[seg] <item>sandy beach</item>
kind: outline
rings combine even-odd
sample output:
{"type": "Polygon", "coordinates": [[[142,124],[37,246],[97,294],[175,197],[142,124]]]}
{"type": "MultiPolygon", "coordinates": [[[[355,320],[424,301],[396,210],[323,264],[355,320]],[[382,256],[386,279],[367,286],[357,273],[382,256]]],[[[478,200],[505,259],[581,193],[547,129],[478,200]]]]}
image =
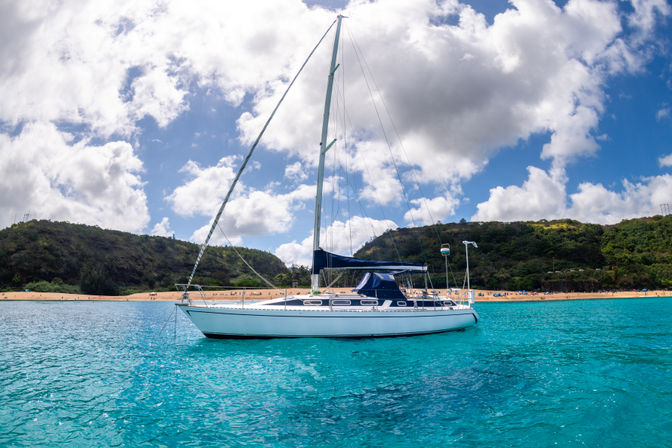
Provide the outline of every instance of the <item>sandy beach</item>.
{"type": "MultiPolygon", "coordinates": [[[[476,302],[500,302],[574,300],[643,297],[672,297],[672,291],[661,290],[649,291],[584,292],[578,293],[525,293],[506,291],[494,291],[476,290],[476,302]]],[[[52,301],[179,301],[182,293],[178,291],[137,293],[125,296],[105,296],[81,294],[72,294],[20,291],[22,292],[0,292],[0,300],[14,300],[35,301],[39,300],[52,301]]],[[[306,294],[309,289],[293,288],[279,290],[257,289],[208,291],[202,296],[198,293],[191,293],[192,299],[203,299],[211,301],[234,300],[262,300],[296,294],[306,294]]],[[[337,293],[349,292],[351,288],[333,288],[329,291],[337,293]]],[[[443,294],[446,290],[436,290],[443,294]]]]}

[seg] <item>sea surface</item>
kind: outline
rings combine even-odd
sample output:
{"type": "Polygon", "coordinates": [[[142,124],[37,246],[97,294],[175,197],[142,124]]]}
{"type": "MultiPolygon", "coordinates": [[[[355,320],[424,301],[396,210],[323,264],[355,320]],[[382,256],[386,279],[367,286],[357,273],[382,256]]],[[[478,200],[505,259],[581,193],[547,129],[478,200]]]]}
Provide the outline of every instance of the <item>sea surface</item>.
{"type": "Polygon", "coordinates": [[[656,447],[672,446],[672,298],[475,304],[481,318],[475,329],[427,336],[374,339],[208,340],[170,303],[142,302],[0,302],[0,447],[104,446],[229,447],[247,446],[420,447],[468,446],[489,447],[523,446],[656,447]]]}

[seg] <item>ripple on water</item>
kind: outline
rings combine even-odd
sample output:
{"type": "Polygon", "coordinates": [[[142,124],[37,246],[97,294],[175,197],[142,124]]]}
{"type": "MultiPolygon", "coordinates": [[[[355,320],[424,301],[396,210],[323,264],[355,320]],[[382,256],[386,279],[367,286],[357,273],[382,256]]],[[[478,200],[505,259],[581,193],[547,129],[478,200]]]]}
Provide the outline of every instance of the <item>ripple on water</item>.
{"type": "Polygon", "coordinates": [[[672,334],[667,317],[672,309],[667,299],[538,303],[477,304],[482,319],[477,327],[461,332],[406,338],[347,340],[315,339],[224,341],[204,339],[181,315],[158,336],[173,307],[168,303],[0,302],[0,437],[0,446],[53,446],[61,443],[72,446],[221,446],[267,445],[284,446],[548,446],[556,444],[567,446],[662,446],[672,440],[672,334]]]}

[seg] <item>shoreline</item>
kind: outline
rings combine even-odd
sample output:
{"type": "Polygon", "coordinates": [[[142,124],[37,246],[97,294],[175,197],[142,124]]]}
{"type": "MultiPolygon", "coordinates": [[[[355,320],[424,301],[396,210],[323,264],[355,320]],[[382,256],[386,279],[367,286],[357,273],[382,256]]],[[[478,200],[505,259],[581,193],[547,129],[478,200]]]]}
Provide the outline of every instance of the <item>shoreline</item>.
{"type": "MultiPolygon", "coordinates": [[[[578,293],[523,293],[508,291],[497,291],[475,290],[475,303],[484,302],[556,301],[561,300],[578,300],[655,297],[672,298],[672,291],[661,290],[647,291],[582,292],[578,293]]],[[[137,293],[125,296],[108,296],[81,294],[70,294],[47,292],[6,292],[0,293],[0,301],[163,301],[179,301],[183,292],[178,291],[137,293]]],[[[309,293],[309,288],[289,288],[285,290],[253,289],[208,291],[204,293],[206,301],[242,300],[244,295],[245,300],[255,301],[281,297],[286,295],[305,294],[309,293]]],[[[351,288],[333,288],[328,291],[339,293],[350,292],[351,288]]],[[[201,295],[192,291],[191,295],[193,300],[201,300],[201,295]]],[[[445,294],[446,290],[438,289],[438,293],[445,294]]]]}

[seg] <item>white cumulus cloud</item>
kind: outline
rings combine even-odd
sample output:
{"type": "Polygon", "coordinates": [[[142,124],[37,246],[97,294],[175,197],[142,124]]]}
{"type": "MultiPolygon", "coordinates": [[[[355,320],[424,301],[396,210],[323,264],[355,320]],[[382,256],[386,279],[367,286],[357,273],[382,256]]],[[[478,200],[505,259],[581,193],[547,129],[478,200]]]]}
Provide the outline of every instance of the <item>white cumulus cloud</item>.
{"type": "Polygon", "coordinates": [[[3,227],[12,223],[13,217],[30,213],[31,218],[62,220],[133,232],[141,232],[149,221],[146,199],[140,174],[143,170],[143,166],[130,145],[124,142],[110,142],[101,146],[91,145],[86,141],[72,142],[72,136],[58,131],[53,124],[32,124],[24,126],[20,134],[10,137],[0,134],[0,206],[3,211],[0,222],[3,227]]]}
{"type": "MultiPolygon", "coordinates": [[[[403,167],[420,167],[425,182],[451,179],[455,182],[469,177],[482,168],[497,149],[539,132],[550,132],[552,139],[544,149],[543,156],[562,160],[596,152],[597,146],[592,135],[604,106],[604,66],[623,57],[616,42],[621,29],[618,11],[613,3],[586,0],[569,2],[563,10],[550,1],[512,1],[512,7],[497,16],[491,25],[470,7],[456,2],[399,2],[392,6],[387,2],[351,3],[346,11],[350,17],[344,25],[350,29],[376,80],[368,85],[362,80],[356,57],[345,43],[343,60],[351,63],[353,78],[346,79],[346,104],[350,104],[351,135],[367,135],[373,139],[366,148],[367,162],[372,171],[379,171],[388,183],[387,191],[392,192],[394,176],[390,176],[389,153],[381,135],[372,131],[378,124],[369,101],[368,86],[375,85],[386,102],[378,108],[388,110],[395,120],[400,139],[409,157],[398,154],[403,167]],[[437,24],[436,18],[459,15],[458,25],[437,24]]],[[[296,87],[268,136],[268,146],[302,157],[308,163],[315,164],[315,129],[319,128],[322,87],[328,53],[318,55],[315,62],[320,70],[308,71],[301,86],[296,87]]],[[[255,136],[286,83],[269,84],[273,88],[256,97],[253,112],[242,115],[238,123],[244,139],[249,142],[255,136]]],[[[384,194],[370,191],[367,196],[379,200],[384,194]]],[[[357,142],[361,155],[365,142],[357,142]]]]}
{"type": "Polygon", "coordinates": [[[173,231],[170,228],[170,222],[168,217],[163,217],[161,221],[155,224],[150,233],[152,235],[157,236],[170,237],[173,235],[173,231]]]}
{"type": "Polygon", "coordinates": [[[403,216],[407,223],[418,225],[430,225],[454,215],[456,206],[460,203],[455,197],[448,192],[446,196],[440,196],[430,199],[426,198],[414,199],[410,201],[416,208],[410,210],[403,216]]]}
{"type": "Polygon", "coordinates": [[[600,184],[584,183],[579,186],[578,192],[570,195],[572,206],[567,212],[567,216],[585,222],[590,222],[606,224],[613,224],[625,219],[659,214],[661,211],[660,204],[669,203],[672,196],[672,175],[665,175],[644,178],[639,182],[633,183],[627,180],[622,181],[622,191],[610,191],[600,184]]]}
{"type": "MultiPolygon", "coordinates": [[[[241,244],[245,235],[253,236],[284,233],[288,231],[295,220],[295,212],[305,207],[305,201],[314,201],[315,195],[315,186],[301,184],[288,193],[278,193],[271,190],[264,191],[241,187],[242,192],[232,199],[227,204],[218,224],[217,230],[213,235],[212,244],[225,244],[226,240],[221,233],[222,231],[235,244],[241,244]]],[[[190,239],[199,243],[204,241],[212,224],[212,219],[208,224],[200,228],[193,233],[190,239]]],[[[209,201],[212,207],[217,208],[222,204],[209,201]]],[[[325,192],[330,192],[330,188],[325,188],[325,192]]]]}
{"type": "MultiPolygon", "coordinates": [[[[342,47],[345,70],[337,70],[337,76],[345,76],[345,92],[337,90],[336,97],[348,105],[347,131],[332,126],[332,134],[349,145],[338,162],[360,176],[363,185],[359,198],[383,205],[398,206],[404,195],[401,182],[435,184],[452,191],[460,191],[461,183],[483,169],[496,152],[538,133],[551,136],[540,152],[541,159],[551,159],[554,172],[564,173],[564,167],[578,158],[597,155],[603,135],[597,133],[607,98],[605,90],[610,75],[640,70],[647,58],[637,53],[652,31],[652,17],[671,13],[661,1],[636,1],[628,23],[641,31],[636,40],[626,40],[617,3],[592,0],[571,0],[561,7],[551,1],[516,0],[490,23],[470,6],[456,1],[434,2],[429,0],[409,2],[351,2],[346,9],[346,36],[355,36],[358,55],[346,38],[342,47]],[[358,62],[363,59],[368,78],[363,81],[358,62]],[[370,105],[370,87],[377,102],[377,110],[370,105]],[[378,131],[380,115],[387,133],[378,131]]],[[[316,163],[315,129],[319,129],[328,52],[317,53],[311,67],[291,93],[264,140],[269,148],[288,153],[310,167],[316,163]]],[[[556,177],[531,168],[530,179],[521,187],[498,187],[492,190],[496,197],[481,206],[474,219],[503,216],[531,219],[558,215],[567,202],[564,174],[556,177]]],[[[237,123],[244,142],[251,141],[289,81],[278,77],[254,98],[252,110],[241,115],[237,123]]],[[[460,194],[430,199],[441,220],[453,214],[460,202],[460,194]]],[[[414,201],[415,210],[407,213],[419,213],[424,224],[432,218],[414,201]]]]}
{"type": "Polygon", "coordinates": [[[285,172],[284,176],[291,181],[298,182],[296,181],[301,181],[305,180],[308,176],[304,169],[303,165],[298,160],[296,163],[290,164],[285,167],[285,172]]]}
{"type": "Polygon", "coordinates": [[[216,166],[201,168],[196,162],[189,160],[179,171],[185,173],[191,178],[182,185],[178,187],[164,199],[171,203],[173,211],[183,216],[192,216],[196,214],[205,215],[214,215],[229,189],[238,168],[234,165],[238,159],[232,155],[220,159],[216,166]]]}
{"type": "MultiPolygon", "coordinates": [[[[0,3],[0,140],[3,150],[2,164],[30,167],[27,178],[11,186],[6,182],[1,193],[11,215],[35,207],[43,215],[138,231],[149,222],[141,175],[142,163],[130,144],[143,131],[141,121],[148,118],[164,129],[189,110],[193,94],[218,96],[239,109],[237,124],[241,143],[253,141],[297,68],[334,16],[335,12],[294,0],[231,2],[199,0],[196,4],[150,0],[42,1],[0,3]],[[51,172],[29,157],[35,151],[27,146],[47,132],[56,136],[44,158],[57,166],[51,172]],[[57,163],[68,156],[73,167],[63,168],[57,163]],[[108,208],[104,210],[93,205],[94,194],[108,208]],[[48,204],[38,197],[53,198],[48,204]]],[[[403,197],[402,183],[436,184],[440,191],[459,191],[462,183],[483,169],[498,151],[539,134],[551,136],[539,153],[558,172],[578,158],[597,154],[600,148],[596,136],[607,99],[606,86],[610,76],[640,70],[646,62],[657,20],[672,13],[667,0],[634,0],[624,9],[616,1],[570,0],[559,6],[551,0],[514,0],[490,22],[469,5],[455,0],[403,0],[395,1],[350,1],[345,7],[344,38],[335,94],[330,139],[336,137],[345,148],[334,157],[337,170],[346,166],[363,186],[359,199],[396,207],[403,197]],[[377,100],[377,110],[368,102],[371,95],[377,100]],[[379,116],[385,126],[385,134],[379,130],[379,116]],[[361,77],[360,60],[368,78],[361,77]]],[[[330,46],[322,45],[270,126],[262,144],[288,158],[287,180],[304,183],[306,170],[316,164],[330,46]]],[[[306,202],[295,194],[251,189],[242,185],[229,205],[237,214],[221,224],[235,235],[285,231],[293,225],[292,210],[306,202]]],[[[566,209],[565,179],[530,169],[530,177],[523,186],[495,187],[490,200],[480,206],[476,217],[523,216],[526,210],[514,200],[518,194],[531,206],[529,218],[566,209]],[[540,201],[535,186],[564,195],[540,201]]],[[[233,159],[228,155],[215,166],[203,167],[190,161],[182,170],[190,176],[167,197],[175,212],[184,216],[209,215],[215,211],[233,175],[233,159]]],[[[431,213],[448,217],[459,205],[459,195],[429,199],[431,213]]],[[[656,182],[647,179],[617,194],[633,195],[656,182]]]]}
{"type": "Polygon", "coordinates": [[[563,173],[549,174],[538,168],[528,166],[529,176],[522,186],[497,187],[490,190],[490,196],[488,200],[477,205],[478,211],[471,219],[478,221],[523,221],[545,219],[571,218],[584,222],[607,224],[617,223],[624,219],[659,214],[661,204],[669,203],[672,196],[672,175],[667,174],[659,176],[645,177],[638,182],[622,180],[622,189],[618,191],[608,189],[601,184],[586,182],[579,185],[576,193],[566,195],[566,186],[567,180],[563,173]]]}
{"type": "Polygon", "coordinates": [[[659,163],[660,167],[667,167],[672,166],[672,154],[670,154],[663,156],[659,157],[658,161],[659,163]]]}
{"type": "Polygon", "coordinates": [[[488,200],[477,205],[478,212],[471,219],[477,221],[524,221],[560,217],[565,209],[565,177],[560,173],[553,176],[538,168],[530,166],[528,170],[529,176],[522,186],[495,187],[490,190],[490,196],[488,200]]]}

